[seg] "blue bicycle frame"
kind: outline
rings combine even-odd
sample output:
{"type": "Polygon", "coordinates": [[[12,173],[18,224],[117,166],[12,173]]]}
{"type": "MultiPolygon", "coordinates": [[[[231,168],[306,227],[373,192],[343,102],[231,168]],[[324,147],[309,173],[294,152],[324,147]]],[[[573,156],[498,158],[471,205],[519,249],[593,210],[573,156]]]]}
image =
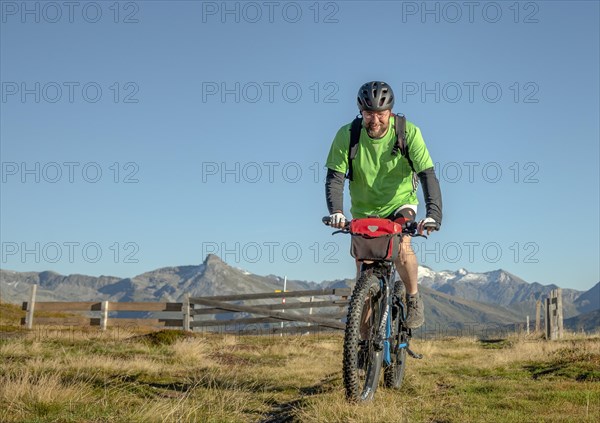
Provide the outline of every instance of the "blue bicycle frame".
{"type": "MultiPolygon", "coordinates": [[[[385,283],[386,280],[380,279],[380,283],[382,291],[385,289],[386,295],[386,309],[387,309],[385,325],[385,338],[383,342],[383,360],[386,367],[393,363],[391,361],[391,356],[392,346],[390,342],[390,338],[392,335],[392,310],[393,304],[389,304],[390,295],[389,294],[389,283],[385,283]]],[[[400,315],[405,319],[406,319],[404,304],[399,300],[398,304],[400,308],[399,311],[400,315]]],[[[408,343],[404,342],[400,342],[397,347],[399,349],[408,347],[408,343]]]]}

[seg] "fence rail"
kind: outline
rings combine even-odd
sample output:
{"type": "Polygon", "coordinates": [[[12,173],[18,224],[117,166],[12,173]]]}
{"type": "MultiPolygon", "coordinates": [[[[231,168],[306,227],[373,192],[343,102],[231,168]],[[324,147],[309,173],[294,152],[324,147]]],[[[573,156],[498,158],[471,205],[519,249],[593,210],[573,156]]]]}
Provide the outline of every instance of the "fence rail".
{"type": "Polygon", "coordinates": [[[107,301],[67,302],[36,302],[37,285],[33,285],[30,300],[23,303],[22,308],[27,311],[26,317],[21,320],[21,324],[32,330],[34,324],[71,325],[75,324],[80,325],[99,326],[101,330],[120,325],[137,325],[159,327],[173,327],[189,331],[197,328],[246,324],[269,324],[285,322],[303,323],[321,326],[328,329],[342,329],[346,326],[340,321],[345,315],[350,289],[346,288],[263,293],[201,297],[192,297],[186,296],[184,302],[111,302],[107,301]],[[35,312],[83,312],[96,314],[93,316],[45,317],[35,316],[35,312]],[[111,312],[143,312],[152,313],[152,317],[134,318],[116,316],[111,312]],[[250,305],[231,302],[261,300],[278,300],[283,303],[250,305]],[[247,316],[233,319],[217,319],[224,313],[243,313],[247,316]],[[333,308],[336,312],[312,314],[313,309],[320,309],[333,308]],[[286,302],[287,298],[301,299],[303,297],[311,299],[306,301],[286,302]],[[170,313],[168,317],[161,318],[160,313],[170,313]],[[315,297],[330,297],[325,299],[315,301],[315,297]],[[212,319],[203,319],[211,315],[216,316],[212,319]],[[179,313],[179,317],[173,317],[173,313],[179,313]],[[262,317],[247,317],[257,315],[262,317]]]}
{"type": "MultiPolygon", "coordinates": [[[[260,307],[267,310],[290,310],[308,308],[317,308],[339,306],[343,306],[347,305],[347,300],[335,300],[331,301],[302,302],[298,303],[276,304],[261,305],[260,307]]],[[[219,314],[232,312],[229,310],[216,307],[209,308],[195,309],[191,311],[191,315],[219,314]]],[[[214,297],[205,297],[211,299],[214,297]]]]}

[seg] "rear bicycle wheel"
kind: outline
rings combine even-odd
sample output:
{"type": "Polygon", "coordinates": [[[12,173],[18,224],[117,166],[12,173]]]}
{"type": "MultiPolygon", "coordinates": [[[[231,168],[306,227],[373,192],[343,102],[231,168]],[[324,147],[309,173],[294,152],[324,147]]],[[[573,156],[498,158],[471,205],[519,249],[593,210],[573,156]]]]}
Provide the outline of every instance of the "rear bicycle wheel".
{"type": "Polygon", "coordinates": [[[379,279],[369,272],[360,275],[353,292],[349,307],[344,340],[343,359],[343,376],[346,398],[351,401],[367,401],[372,399],[377,388],[380,376],[383,358],[383,351],[374,344],[382,314],[382,292],[379,279]]]}
{"type": "MultiPolygon", "coordinates": [[[[391,344],[391,364],[384,369],[384,386],[387,388],[400,389],[404,378],[407,356],[407,348],[403,345],[408,343],[408,333],[403,329],[402,324],[403,318],[401,309],[398,309],[393,315],[392,323],[391,344]]],[[[404,298],[405,290],[403,281],[399,280],[395,283],[393,294],[400,302],[404,303],[404,298]]]]}

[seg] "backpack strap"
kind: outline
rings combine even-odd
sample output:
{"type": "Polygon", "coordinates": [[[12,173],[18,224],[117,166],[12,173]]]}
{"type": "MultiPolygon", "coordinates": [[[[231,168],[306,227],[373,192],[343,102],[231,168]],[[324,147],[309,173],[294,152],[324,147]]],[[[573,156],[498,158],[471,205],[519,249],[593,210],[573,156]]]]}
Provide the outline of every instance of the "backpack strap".
{"type": "Polygon", "coordinates": [[[409,155],[409,151],[406,138],[406,120],[405,116],[400,114],[395,114],[395,124],[396,142],[394,146],[392,151],[392,155],[396,155],[400,151],[401,155],[406,158],[413,173],[415,173],[414,166],[412,161],[409,155]]]}
{"type": "Polygon", "coordinates": [[[362,126],[362,118],[356,117],[353,121],[351,125],[350,132],[350,141],[348,153],[348,171],[345,177],[351,181],[353,180],[353,160],[357,153],[362,126]]]}

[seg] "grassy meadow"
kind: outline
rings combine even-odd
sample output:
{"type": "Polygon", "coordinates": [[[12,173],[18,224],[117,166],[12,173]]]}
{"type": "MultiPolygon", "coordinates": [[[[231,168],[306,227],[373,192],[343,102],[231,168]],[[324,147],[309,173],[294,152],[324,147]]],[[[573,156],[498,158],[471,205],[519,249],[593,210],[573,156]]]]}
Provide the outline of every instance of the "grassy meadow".
{"type": "Polygon", "coordinates": [[[373,402],[366,404],[348,404],[344,398],[341,371],[342,334],[325,334],[273,336],[241,336],[218,334],[185,334],[179,331],[144,332],[115,329],[101,333],[91,328],[37,328],[29,332],[21,330],[16,323],[22,312],[15,306],[1,305],[0,313],[0,421],[7,422],[450,422],[600,422],[600,336],[570,335],[561,341],[547,342],[537,338],[513,337],[497,342],[485,342],[466,337],[413,341],[413,349],[425,356],[423,360],[409,359],[404,386],[399,391],[380,388],[373,402]]]}

